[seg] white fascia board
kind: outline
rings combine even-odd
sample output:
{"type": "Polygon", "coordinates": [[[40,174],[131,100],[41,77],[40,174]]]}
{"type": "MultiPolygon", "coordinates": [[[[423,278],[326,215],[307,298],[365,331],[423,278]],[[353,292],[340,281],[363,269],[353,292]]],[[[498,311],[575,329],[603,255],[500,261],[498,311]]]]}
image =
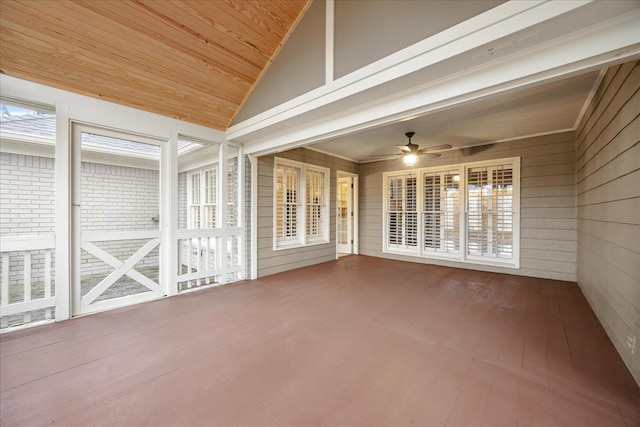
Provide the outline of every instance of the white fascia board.
{"type": "Polygon", "coordinates": [[[640,9],[578,32],[505,57],[460,73],[380,99],[376,102],[330,116],[259,139],[245,143],[245,152],[262,155],[294,148],[332,138],[446,109],[489,96],[601,68],[613,63],[627,61],[640,56],[640,9]]]}
{"type": "Polygon", "coordinates": [[[536,1],[512,1],[508,2],[386,57],[332,82],[230,127],[227,131],[227,139],[232,140],[239,139],[256,131],[379,85],[396,79],[496,40],[538,24],[591,3],[590,1],[560,1],[556,2],[536,1]]]}

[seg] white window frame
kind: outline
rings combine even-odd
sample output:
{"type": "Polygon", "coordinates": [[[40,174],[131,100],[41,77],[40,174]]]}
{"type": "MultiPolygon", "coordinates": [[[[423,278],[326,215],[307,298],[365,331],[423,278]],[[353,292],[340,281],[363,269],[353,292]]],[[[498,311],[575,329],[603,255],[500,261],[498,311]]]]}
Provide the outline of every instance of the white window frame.
{"type": "MultiPolygon", "coordinates": [[[[383,201],[382,224],[383,229],[382,244],[383,253],[412,256],[424,258],[503,267],[516,269],[520,269],[520,157],[506,158],[433,167],[407,170],[391,171],[383,173],[383,201]],[[476,256],[468,255],[467,222],[468,206],[467,187],[468,171],[473,168],[498,166],[499,165],[512,165],[513,170],[512,197],[512,259],[483,256],[476,256]],[[459,224],[459,251],[452,253],[442,252],[425,249],[425,239],[423,209],[425,205],[424,184],[424,175],[427,174],[451,172],[457,170],[460,177],[459,186],[459,209],[457,213],[459,224]],[[388,244],[389,232],[389,223],[387,219],[389,208],[389,178],[407,176],[409,175],[417,177],[417,202],[419,218],[418,223],[418,245],[416,249],[394,248],[388,244]]],[[[445,223],[441,223],[441,228],[445,226],[445,223]]]]}
{"type": "Polygon", "coordinates": [[[281,250],[299,247],[330,243],[329,231],[330,221],[329,211],[330,203],[330,169],[323,167],[276,157],[274,158],[273,195],[273,250],[281,250]],[[277,202],[277,170],[279,166],[290,167],[294,167],[300,170],[297,189],[298,197],[296,221],[296,235],[288,240],[282,240],[277,237],[277,211],[278,207],[277,202]],[[309,217],[307,210],[307,187],[306,183],[307,177],[307,171],[319,172],[323,174],[323,191],[321,203],[315,205],[320,206],[321,232],[320,236],[315,236],[311,237],[307,235],[307,220],[309,217]]]}
{"type": "Polygon", "coordinates": [[[219,172],[218,163],[191,170],[187,172],[187,229],[208,229],[213,227],[205,227],[207,222],[206,219],[207,207],[212,206],[215,213],[215,228],[220,228],[220,210],[218,200],[218,195],[220,188],[219,172]],[[206,181],[206,172],[213,174],[215,178],[215,187],[213,197],[213,203],[206,203],[206,192],[207,188],[206,181]],[[193,177],[199,175],[199,204],[193,204],[193,177]],[[194,205],[199,207],[200,222],[198,227],[194,227],[193,209],[194,205]]]}

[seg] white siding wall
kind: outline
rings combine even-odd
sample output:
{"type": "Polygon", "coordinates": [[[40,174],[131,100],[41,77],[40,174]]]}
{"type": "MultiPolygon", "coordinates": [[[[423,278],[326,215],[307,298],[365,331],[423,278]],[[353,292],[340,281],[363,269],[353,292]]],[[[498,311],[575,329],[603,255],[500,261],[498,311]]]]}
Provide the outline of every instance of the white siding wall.
{"type": "Polygon", "coordinates": [[[328,261],[336,259],[335,226],[336,196],[336,170],[347,172],[356,173],[359,166],[355,163],[311,150],[301,148],[277,154],[279,157],[319,166],[330,168],[330,243],[277,251],[273,251],[273,198],[274,156],[267,156],[259,158],[258,171],[258,277],[328,261]]]}
{"type": "Polygon", "coordinates": [[[564,133],[512,141],[468,150],[453,150],[434,160],[422,158],[416,167],[436,166],[519,156],[521,160],[521,221],[520,244],[521,258],[520,269],[481,266],[476,264],[430,260],[425,258],[386,254],[382,252],[383,172],[406,169],[400,160],[368,163],[361,166],[360,209],[360,253],[366,255],[418,262],[536,277],[575,281],[576,257],[575,159],[574,132],[564,133]]]}
{"type": "Polygon", "coordinates": [[[604,78],[577,131],[577,189],[578,222],[577,226],[578,258],[577,282],[612,341],[636,380],[640,385],[640,290],[640,67],[637,61],[610,68],[604,78]],[[626,344],[628,335],[636,336],[636,349],[633,355],[626,344]]]}

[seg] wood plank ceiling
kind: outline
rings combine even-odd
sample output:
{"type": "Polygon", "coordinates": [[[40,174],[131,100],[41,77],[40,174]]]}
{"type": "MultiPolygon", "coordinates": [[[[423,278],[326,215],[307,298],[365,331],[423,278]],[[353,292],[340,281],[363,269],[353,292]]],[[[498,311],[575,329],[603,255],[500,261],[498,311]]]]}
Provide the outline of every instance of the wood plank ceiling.
{"type": "Polygon", "coordinates": [[[227,0],[179,1],[129,0],[124,1],[2,0],[0,4],[0,72],[24,79],[208,126],[221,130],[225,130],[262,74],[308,6],[309,0],[227,0]]]}

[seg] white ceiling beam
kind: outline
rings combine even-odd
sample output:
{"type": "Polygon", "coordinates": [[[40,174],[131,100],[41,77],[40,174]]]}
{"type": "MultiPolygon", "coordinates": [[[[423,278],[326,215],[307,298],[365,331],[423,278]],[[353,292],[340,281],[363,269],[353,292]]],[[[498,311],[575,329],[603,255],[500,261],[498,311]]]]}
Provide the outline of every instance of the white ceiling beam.
{"type": "Polygon", "coordinates": [[[302,114],[396,79],[520,31],[536,25],[589,4],[592,1],[559,1],[555,2],[537,1],[510,1],[386,57],[332,82],[230,127],[227,131],[227,139],[242,141],[242,137],[302,114]]]}
{"type": "Polygon", "coordinates": [[[281,123],[278,131],[268,132],[265,136],[245,141],[245,152],[259,154],[293,148],[378,126],[412,118],[486,97],[558,79],[601,68],[613,63],[640,57],[640,9],[588,28],[522,51],[513,53],[462,72],[380,99],[375,102],[298,126],[286,127],[281,123]]]}

